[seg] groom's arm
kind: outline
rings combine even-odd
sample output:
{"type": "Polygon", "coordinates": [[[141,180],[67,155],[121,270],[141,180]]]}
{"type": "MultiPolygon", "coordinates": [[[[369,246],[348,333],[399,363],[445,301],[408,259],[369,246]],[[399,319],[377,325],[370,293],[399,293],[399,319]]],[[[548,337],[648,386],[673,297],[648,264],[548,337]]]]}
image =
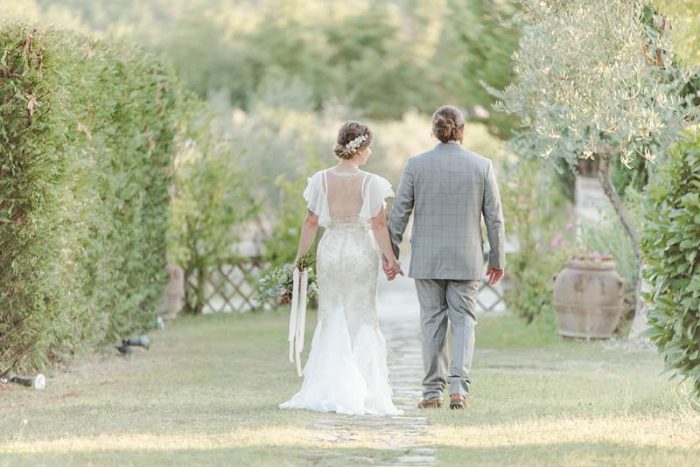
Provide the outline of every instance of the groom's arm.
{"type": "Polygon", "coordinates": [[[409,159],[404,168],[401,178],[398,190],[391,212],[389,220],[389,228],[393,249],[396,257],[399,258],[399,246],[401,242],[412,211],[414,206],[414,176],[411,165],[411,160],[409,159]]]}
{"type": "Polygon", "coordinates": [[[504,221],[498,187],[493,167],[491,161],[489,163],[486,176],[482,212],[484,217],[487,230],[490,247],[489,260],[489,265],[493,268],[500,270],[505,269],[505,234],[504,221]]]}

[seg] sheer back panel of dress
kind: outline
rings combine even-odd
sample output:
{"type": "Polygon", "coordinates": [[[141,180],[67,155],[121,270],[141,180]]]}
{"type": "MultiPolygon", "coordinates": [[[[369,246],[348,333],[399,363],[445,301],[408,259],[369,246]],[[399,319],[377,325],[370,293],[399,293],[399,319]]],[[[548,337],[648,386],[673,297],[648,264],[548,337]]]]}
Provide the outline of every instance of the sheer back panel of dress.
{"type": "Polygon", "coordinates": [[[370,175],[361,171],[347,172],[343,172],[332,169],[324,172],[325,178],[327,200],[330,216],[332,220],[357,220],[363,205],[364,197],[365,185],[370,175]]]}
{"type": "Polygon", "coordinates": [[[350,172],[343,172],[333,168],[319,171],[309,178],[307,186],[303,194],[309,210],[318,216],[320,227],[328,228],[333,224],[346,226],[351,223],[360,226],[368,226],[372,218],[380,214],[385,204],[385,199],[394,196],[390,183],[382,177],[359,170],[350,172]]]}

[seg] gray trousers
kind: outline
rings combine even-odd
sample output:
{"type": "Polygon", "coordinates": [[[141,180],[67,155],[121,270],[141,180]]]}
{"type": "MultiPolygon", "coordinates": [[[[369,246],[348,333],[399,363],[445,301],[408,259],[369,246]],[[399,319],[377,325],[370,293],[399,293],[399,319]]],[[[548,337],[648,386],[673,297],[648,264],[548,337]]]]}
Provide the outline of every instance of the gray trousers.
{"type": "Polygon", "coordinates": [[[416,287],[421,309],[422,348],[425,376],[423,380],[423,394],[425,399],[441,398],[447,382],[449,385],[449,394],[467,395],[470,382],[469,374],[474,351],[476,316],[476,297],[479,290],[481,281],[477,280],[447,280],[415,279],[416,287]],[[451,345],[452,360],[447,375],[448,357],[446,341],[448,322],[451,328],[451,345]]]}

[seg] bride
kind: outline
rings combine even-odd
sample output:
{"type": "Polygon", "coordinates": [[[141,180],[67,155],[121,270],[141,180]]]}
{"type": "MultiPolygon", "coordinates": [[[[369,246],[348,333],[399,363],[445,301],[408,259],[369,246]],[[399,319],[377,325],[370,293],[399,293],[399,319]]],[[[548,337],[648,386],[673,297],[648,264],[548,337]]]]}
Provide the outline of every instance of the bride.
{"type": "Polygon", "coordinates": [[[377,284],[380,262],[379,251],[384,255],[387,271],[404,274],[392,248],[385,215],[385,198],[394,196],[390,183],[382,177],[359,170],[371,153],[372,131],[365,125],[350,120],[340,128],[335,149],[339,162],[336,166],[318,172],[311,177],[303,195],[308,204],[308,210],[301,232],[297,260],[305,255],[312,244],[319,226],[326,228],[318,247],[316,264],[319,293],[318,319],[308,360],[304,369],[304,380],[300,391],[288,401],[280,404],[280,408],[295,408],[347,414],[369,414],[380,415],[400,413],[391,400],[392,392],[388,382],[385,341],[378,325],[376,307],[377,284]]]}

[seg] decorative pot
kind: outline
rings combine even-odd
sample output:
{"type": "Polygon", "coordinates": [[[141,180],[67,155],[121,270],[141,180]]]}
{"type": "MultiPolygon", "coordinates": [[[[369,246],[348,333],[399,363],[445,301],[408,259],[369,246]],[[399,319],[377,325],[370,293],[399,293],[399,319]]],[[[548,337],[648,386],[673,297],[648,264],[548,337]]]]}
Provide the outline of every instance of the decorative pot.
{"type": "Polygon", "coordinates": [[[560,335],[568,337],[591,338],[610,338],[619,323],[623,305],[623,280],[616,271],[616,265],[610,256],[591,256],[594,260],[581,257],[570,259],[563,270],[554,278],[553,297],[560,335]]]}

